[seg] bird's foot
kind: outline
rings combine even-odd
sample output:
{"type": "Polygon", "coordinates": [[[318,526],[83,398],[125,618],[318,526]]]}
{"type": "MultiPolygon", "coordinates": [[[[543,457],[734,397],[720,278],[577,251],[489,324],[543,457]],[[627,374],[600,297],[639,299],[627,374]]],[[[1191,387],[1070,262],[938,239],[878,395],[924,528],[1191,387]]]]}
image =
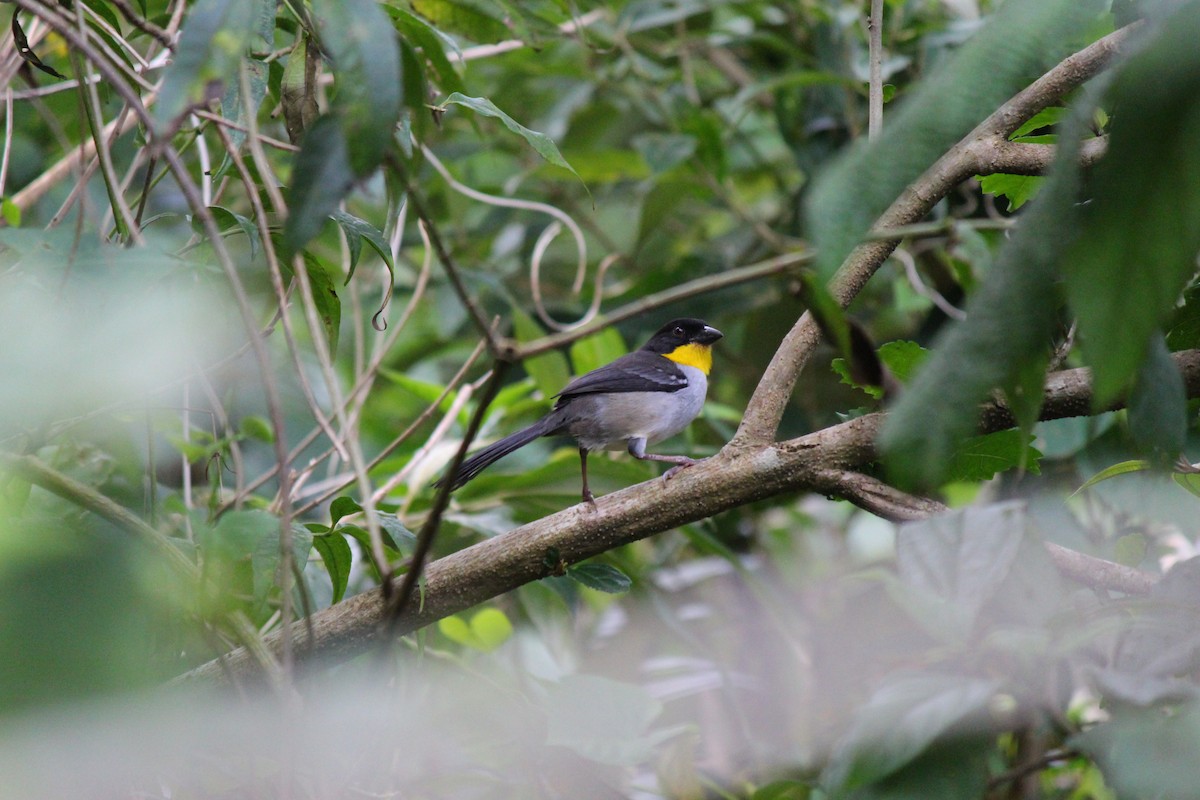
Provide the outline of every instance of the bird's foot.
{"type": "Polygon", "coordinates": [[[683,459],[664,473],[663,477],[664,481],[668,481],[672,477],[680,471],[697,463],[697,461],[689,458],[681,457],[683,459]]]}
{"type": "Polygon", "coordinates": [[[585,488],[582,495],[582,503],[587,511],[594,512],[596,511],[596,504],[594,496],[592,492],[585,488]]]}

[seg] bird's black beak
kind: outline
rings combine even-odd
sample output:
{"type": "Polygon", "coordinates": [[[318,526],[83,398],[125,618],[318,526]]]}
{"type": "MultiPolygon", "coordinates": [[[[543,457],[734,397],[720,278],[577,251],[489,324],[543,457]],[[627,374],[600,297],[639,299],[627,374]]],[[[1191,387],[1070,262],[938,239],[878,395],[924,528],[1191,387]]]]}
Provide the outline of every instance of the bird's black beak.
{"type": "Polygon", "coordinates": [[[715,342],[723,337],[723,333],[715,328],[706,325],[700,333],[692,339],[697,343],[707,345],[715,342]]]}

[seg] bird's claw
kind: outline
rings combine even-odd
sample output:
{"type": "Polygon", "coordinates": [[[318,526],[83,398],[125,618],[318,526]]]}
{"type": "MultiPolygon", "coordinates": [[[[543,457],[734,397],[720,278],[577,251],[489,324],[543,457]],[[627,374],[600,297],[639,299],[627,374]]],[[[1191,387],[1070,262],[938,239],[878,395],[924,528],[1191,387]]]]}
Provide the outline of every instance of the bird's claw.
{"type": "Polygon", "coordinates": [[[664,481],[666,481],[685,468],[692,466],[698,462],[691,459],[686,460],[672,467],[665,472],[663,476],[664,481]]]}

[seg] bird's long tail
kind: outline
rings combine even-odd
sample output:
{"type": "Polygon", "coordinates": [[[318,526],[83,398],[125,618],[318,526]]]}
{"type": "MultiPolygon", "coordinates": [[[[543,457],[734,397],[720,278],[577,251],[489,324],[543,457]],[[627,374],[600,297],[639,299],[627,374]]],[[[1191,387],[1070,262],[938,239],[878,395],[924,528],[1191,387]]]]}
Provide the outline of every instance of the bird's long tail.
{"type": "MultiPolygon", "coordinates": [[[[555,433],[562,423],[558,413],[553,412],[527,428],[512,434],[482,449],[463,461],[454,477],[451,490],[457,489],[474,478],[487,467],[539,437],[555,433]]],[[[439,487],[446,482],[446,475],[433,485],[439,487]]]]}

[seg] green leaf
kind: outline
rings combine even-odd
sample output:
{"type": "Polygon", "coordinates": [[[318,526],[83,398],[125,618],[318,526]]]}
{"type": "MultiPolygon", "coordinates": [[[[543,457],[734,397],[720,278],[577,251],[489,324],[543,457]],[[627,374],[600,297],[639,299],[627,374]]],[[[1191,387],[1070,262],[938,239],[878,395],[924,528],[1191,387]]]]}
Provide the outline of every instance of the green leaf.
{"type": "Polygon", "coordinates": [[[482,115],[499,119],[507,129],[520,136],[547,162],[563,168],[578,176],[576,172],[562,156],[552,139],[544,134],[531,130],[520,124],[498,108],[489,99],[480,97],[469,97],[459,92],[454,92],[441,104],[442,108],[449,105],[458,105],[466,107],[482,115]]]}
{"type": "Polygon", "coordinates": [[[966,320],[948,329],[914,381],[909,384],[885,422],[879,442],[890,482],[908,490],[939,486],[946,482],[950,462],[961,441],[974,435],[979,421],[979,406],[995,389],[1027,385],[1035,364],[1045,364],[1047,344],[1058,327],[1060,296],[1058,263],[1075,223],[1080,178],[1077,163],[1078,143],[1091,107],[1086,96],[1071,118],[1057,151],[1058,161],[1039,202],[1023,215],[1023,220],[968,303],[966,320]]]}
{"type": "Polygon", "coordinates": [[[395,280],[395,268],[390,245],[378,228],[367,221],[337,209],[330,217],[339,224],[346,236],[351,258],[348,272],[344,284],[348,284],[355,271],[361,250],[361,242],[365,239],[370,247],[383,261],[387,267],[391,281],[395,280]]]}
{"type": "MultiPolygon", "coordinates": [[[[272,529],[259,538],[251,559],[253,578],[253,592],[256,603],[261,604],[265,602],[272,587],[278,585],[280,578],[278,573],[281,562],[280,525],[278,519],[267,515],[274,523],[272,529]]],[[[294,524],[291,529],[293,561],[302,571],[313,545],[313,533],[302,525],[294,524]]],[[[266,513],[264,512],[245,512],[249,513],[266,513]]]]}
{"type": "Polygon", "coordinates": [[[383,533],[383,539],[388,546],[398,551],[403,551],[399,543],[403,543],[411,551],[417,541],[417,536],[393,514],[382,512],[377,514],[383,533]]]}
{"type": "Polygon", "coordinates": [[[1111,465],[1095,474],[1079,487],[1072,495],[1073,496],[1101,482],[1117,476],[1134,472],[1152,469],[1151,463],[1143,460],[1128,460],[1111,465]]]}
{"type": "Polygon", "coordinates": [[[393,140],[402,105],[402,78],[399,52],[392,25],[375,0],[312,0],[311,4],[323,50],[333,62],[336,90],[332,103],[332,114],[338,121],[345,141],[354,144],[349,150],[348,161],[352,174],[359,178],[366,177],[377,167],[393,140]]]}
{"type": "Polygon", "coordinates": [[[330,577],[333,589],[332,600],[333,605],[339,602],[343,599],[347,587],[352,563],[352,551],[344,536],[339,533],[331,533],[313,537],[313,546],[320,556],[330,577]]]}
{"type": "Polygon", "coordinates": [[[219,96],[221,87],[237,81],[237,70],[246,51],[256,22],[256,4],[245,0],[198,0],[191,8],[180,34],[173,59],[167,68],[153,113],[159,133],[169,130],[179,116],[193,106],[219,96]]]}
{"type": "Polygon", "coordinates": [[[1001,686],[996,681],[949,674],[897,674],[884,681],[858,713],[845,736],[835,747],[820,782],[836,797],[881,780],[905,767],[963,721],[975,717],[986,718],[989,701],[1001,686]]]}
{"type": "MultiPolygon", "coordinates": [[[[256,115],[266,95],[268,66],[259,60],[248,59],[245,64],[247,83],[250,91],[249,98],[244,99],[242,95],[242,82],[236,75],[229,81],[221,100],[221,114],[236,124],[227,128],[229,137],[234,149],[239,149],[248,134],[243,128],[247,125],[246,104],[256,115]]],[[[224,165],[216,171],[218,176],[232,165],[232,160],[226,153],[226,162],[229,166],[224,165]]]]}
{"type": "Polygon", "coordinates": [[[1155,37],[1117,69],[1106,103],[1121,111],[1113,117],[1107,154],[1093,170],[1089,182],[1091,201],[1082,210],[1080,231],[1065,258],[1068,299],[1077,315],[1082,352],[1094,372],[1094,407],[1101,408],[1115,400],[1134,378],[1152,335],[1169,316],[1187,280],[1195,273],[1195,256],[1200,247],[1200,150],[1194,145],[1200,137],[1200,107],[1193,101],[1200,92],[1200,16],[1194,3],[1189,3],[1155,29],[1155,37]]]}
{"type": "MultiPolygon", "coordinates": [[[[1195,496],[1200,498],[1200,474],[1192,473],[1173,473],[1172,477],[1177,484],[1195,496]]],[[[1149,469],[1151,465],[1147,464],[1145,468],[1149,469]]]]}
{"type": "Polygon", "coordinates": [[[341,306],[334,281],[325,267],[316,256],[306,251],[303,257],[317,311],[328,342],[331,357],[336,353],[340,330],[341,306]]]}
{"type": "MultiPolygon", "coordinates": [[[[253,221],[242,215],[220,206],[209,206],[208,209],[221,232],[238,231],[244,234],[248,238],[251,249],[251,258],[254,258],[258,251],[260,244],[259,230],[253,221]]],[[[202,221],[197,216],[192,216],[191,223],[193,231],[202,236],[206,235],[202,221]]]]}
{"type": "Polygon", "coordinates": [[[1142,364],[1129,397],[1127,415],[1130,431],[1135,441],[1156,460],[1166,463],[1175,460],[1182,451],[1187,431],[1187,406],[1186,391],[1181,373],[1170,353],[1162,336],[1156,334],[1151,340],[1146,357],[1142,364]]]}
{"type": "Polygon", "coordinates": [[[481,44],[495,42],[511,37],[511,32],[505,22],[501,10],[497,5],[477,0],[411,0],[412,7],[421,15],[439,27],[465,36],[471,40],[481,44]]]}
{"type": "Polygon", "coordinates": [[[274,432],[269,422],[265,419],[256,415],[251,415],[243,417],[239,423],[239,432],[245,437],[268,443],[274,442],[274,432]]]}
{"type": "MultiPolygon", "coordinates": [[[[900,383],[907,383],[930,353],[914,341],[898,340],[883,344],[878,351],[879,359],[900,383]]],[[[860,384],[854,381],[845,358],[834,358],[830,365],[833,371],[841,377],[841,383],[858,388],[875,399],[882,399],[884,393],[882,387],[860,384]]]]}
{"type": "Polygon", "coordinates": [[[1195,794],[1195,769],[1200,760],[1200,704],[1194,696],[1181,703],[1173,704],[1170,709],[1117,706],[1110,710],[1110,720],[1070,739],[1067,744],[1086,753],[1096,760],[1104,774],[1105,781],[1121,798],[1160,797],[1189,797],[1195,794]]]}
{"type": "Polygon", "coordinates": [[[606,564],[581,564],[573,566],[568,569],[568,576],[586,587],[609,594],[622,594],[628,592],[632,585],[631,579],[617,568],[606,564]]]}
{"type": "Polygon", "coordinates": [[[512,626],[506,615],[498,609],[489,607],[482,609],[474,614],[469,623],[457,615],[446,617],[438,621],[439,631],[450,640],[462,645],[484,652],[492,652],[511,637],[513,630],[512,626]]]}
{"type": "Polygon", "coordinates": [[[461,58],[461,51],[453,40],[433,27],[392,0],[389,0],[386,10],[392,16],[397,28],[403,36],[419,48],[436,73],[440,87],[448,92],[461,92],[465,90],[458,72],[445,54],[448,48],[461,58]]]}
{"type": "Polygon", "coordinates": [[[628,352],[624,341],[616,329],[609,327],[595,334],[576,341],[570,346],[570,360],[576,374],[580,375],[605,365],[628,352]]]}
{"type": "Polygon", "coordinates": [[[282,240],[283,260],[288,261],[319,233],[326,221],[353,186],[355,177],[350,164],[347,141],[339,120],[331,115],[323,115],[306,131],[300,150],[295,157],[292,169],[292,181],[286,193],[289,214],[284,225],[282,240]]]}
{"type": "Polygon", "coordinates": [[[877,143],[859,142],[825,171],[809,195],[806,212],[818,255],[819,275],[826,281],[879,216],[923,171],[1000,105],[1068,53],[1100,9],[1101,3],[1075,0],[1018,0],[1002,4],[981,30],[969,39],[943,66],[906,97],[904,106],[890,119],[877,143]]]}
{"type": "Polygon", "coordinates": [[[1033,436],[1016,429],[1011,429],[978,436],[960,442],[952,456],[947,469],[947,481],[985,481],[1004,471],[1023,466],[1035,475],[1040,473],[1038,462],[1042,454],[1032,446],[1033,436]]]}
{"type": "Polygon", "coordinates": [[[330,505],[330,528],[334,527],[342,518],[362,511],[362,507],[352,498],[345,496],[334,498],[330,505]]]}
{"type": "Polygon", "coordinates": [[[505,614],[497,608],[489,607],[480,610],[473,615],[470,622],[470,629],[478,648],[485,652],[489,652],[494,650],[510,638],[513,632],[513,626],[505,614]]]}
{"type": "Polygon", "coordinates": [[[8,197],[4,197],[0,202],[0,214],[8,226],[13,227],[19,227],[21,222],[21,209],[8,197]]]}
{"type": "Polygon", "coordinates": [[[1007,211],[1014,212],[1037,195],[1045,179],[1040,176],[1015,175],[1002,173],[996,173],[978,177],[980,188],[984,193],[999,197],[1004,197],[1008,199],[1007,211]]]}

